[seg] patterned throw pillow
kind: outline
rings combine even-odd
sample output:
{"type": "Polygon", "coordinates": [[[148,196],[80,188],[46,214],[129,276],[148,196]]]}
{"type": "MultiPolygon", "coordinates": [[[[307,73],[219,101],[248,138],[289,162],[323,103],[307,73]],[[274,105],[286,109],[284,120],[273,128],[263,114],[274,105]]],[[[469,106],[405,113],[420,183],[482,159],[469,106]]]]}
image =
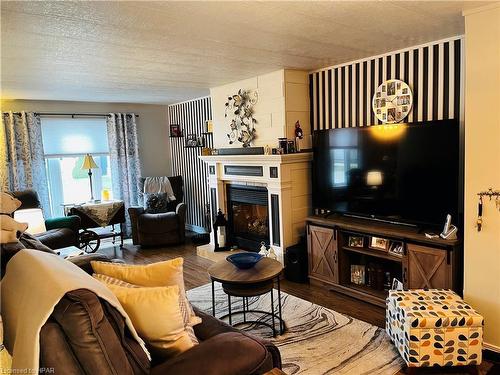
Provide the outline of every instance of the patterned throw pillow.
{"type": "MultiPolygon", "coordinates": [[[[190,308],[185,304],[190,303],[184,298],[182,298],[182,292],[183,291],[179,290],[179,306],[182,316],[184,323],[184,325],[189,337],[194,345],[200,344],[193,330],[192,326],[201,322],[200,318],[196,319],[193,319],[190,314],[190,308]]],[[[133,288],[144,288],[144,287],[129,283],[124,281],[107,275],[93,273],[93,277],[99,281],[105,284],[110,285],[115,285],[120,287],[133,288]]]]}
{"type": "Polygon", "coordinates": [[[144,206],[147,213],[164,213],[169,211],[169,199],[167,193],[144,193],[144,206]]]}

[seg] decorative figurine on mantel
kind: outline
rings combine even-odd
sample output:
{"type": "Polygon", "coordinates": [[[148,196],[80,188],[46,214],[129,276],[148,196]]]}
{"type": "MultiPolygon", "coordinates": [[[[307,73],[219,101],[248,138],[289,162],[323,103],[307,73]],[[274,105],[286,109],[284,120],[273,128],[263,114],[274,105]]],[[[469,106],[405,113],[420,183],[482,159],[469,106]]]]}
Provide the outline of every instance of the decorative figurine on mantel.
{"type": "Polygon", "coordinates": [[[295,137],[299,139],[303,139],[303,130],[301,129],[299,120],[297,120],[295,124],[295,137]]]}
{"type": "Polygon", "coordinates": [[[296,152],[300,152],[301,149],[300,144],[304,134],[302,129],[301,129],[299,120],[297,120],[295,124],[295,150],[296,152]]]}

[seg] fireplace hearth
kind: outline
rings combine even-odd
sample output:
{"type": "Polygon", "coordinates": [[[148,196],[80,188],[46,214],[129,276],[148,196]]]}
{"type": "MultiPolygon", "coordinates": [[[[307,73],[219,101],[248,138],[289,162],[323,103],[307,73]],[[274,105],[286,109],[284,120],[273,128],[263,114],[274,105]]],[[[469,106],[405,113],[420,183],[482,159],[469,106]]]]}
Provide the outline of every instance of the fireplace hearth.
{"type": "Polygon", "coordinates": [[[268,197],[268,192],[265,187],[253,186],[227,185],[227,190],[228,230],[227,237],[229,244],[245,250],[258,252],[262,242],[269,246],[269,220],[268,197]]]}

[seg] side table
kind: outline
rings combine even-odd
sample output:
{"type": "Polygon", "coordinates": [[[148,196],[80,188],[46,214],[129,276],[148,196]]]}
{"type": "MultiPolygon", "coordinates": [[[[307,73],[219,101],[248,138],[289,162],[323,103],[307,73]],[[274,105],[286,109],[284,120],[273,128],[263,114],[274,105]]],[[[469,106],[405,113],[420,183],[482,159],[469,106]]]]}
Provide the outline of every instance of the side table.
{"type": "Polygon", "coordinates": [[[263,325],[272,329],[273,335],[275,338],[277,333],[282,334],[285,332],[285,324],[282,318],[281,290],[280,285],[280,275],[283,270],[283,266],[278,261],[268,258],[264,258],[252,268],[244,270],[238,268],[225,259],[218,262],[211,266],[208,270],[209,275],[211,279],[212,291],[212,313],[214,317],[216,316],[215,307],[215,282],[222,283],[222,288],[228,298],[228,313],[221,317],[222,319],[227,317],[230,325],[235,326],[243,324],[248,324],[263,325]],[[250,310],[249,305],[248,298],[266,294],[270,292],[271,302],[271,312],[260,310],[250,310]],[[259,320],[247,320],[247,313],[257,313],[271,317],[272,324],[259,320]],[[231,297],[242,297],[243,309],[239,311],[232,311],[231,297]],[[274,285],[275,281],[277,285],[278,315],[275,311],[274,292],[274,285]],[[243,314],[243,321],[233,324],[232,320],[233,315],[243,314]],[[276,330],[276,319],[279,323],[279,331],[276,330]]]}

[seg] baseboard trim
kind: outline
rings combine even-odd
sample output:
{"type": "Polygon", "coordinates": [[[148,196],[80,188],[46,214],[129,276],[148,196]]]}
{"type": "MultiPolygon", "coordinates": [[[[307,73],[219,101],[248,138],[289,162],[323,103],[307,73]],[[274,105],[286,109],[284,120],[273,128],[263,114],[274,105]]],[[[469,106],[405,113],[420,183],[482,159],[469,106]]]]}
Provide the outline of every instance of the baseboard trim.
{"type": "Polygon", "coordinates": [[[483,343],[484,350],[485,349],[490,350],[494,352],[500,353],[500,347],[492,344],[487,343],[483,343]]]}
{"type": "Polygon", "coordinates": [[[490,361],[500,363],[500,347],[491,344],[485,343],[483,345],[483,358],[490,361]]]}
{"type": "Polygon", "coordinates": [[[190,224],[186,224],[186,230],[188,230],[197,233],[207,233],[205,228],[200,226],[190,224]]]}

